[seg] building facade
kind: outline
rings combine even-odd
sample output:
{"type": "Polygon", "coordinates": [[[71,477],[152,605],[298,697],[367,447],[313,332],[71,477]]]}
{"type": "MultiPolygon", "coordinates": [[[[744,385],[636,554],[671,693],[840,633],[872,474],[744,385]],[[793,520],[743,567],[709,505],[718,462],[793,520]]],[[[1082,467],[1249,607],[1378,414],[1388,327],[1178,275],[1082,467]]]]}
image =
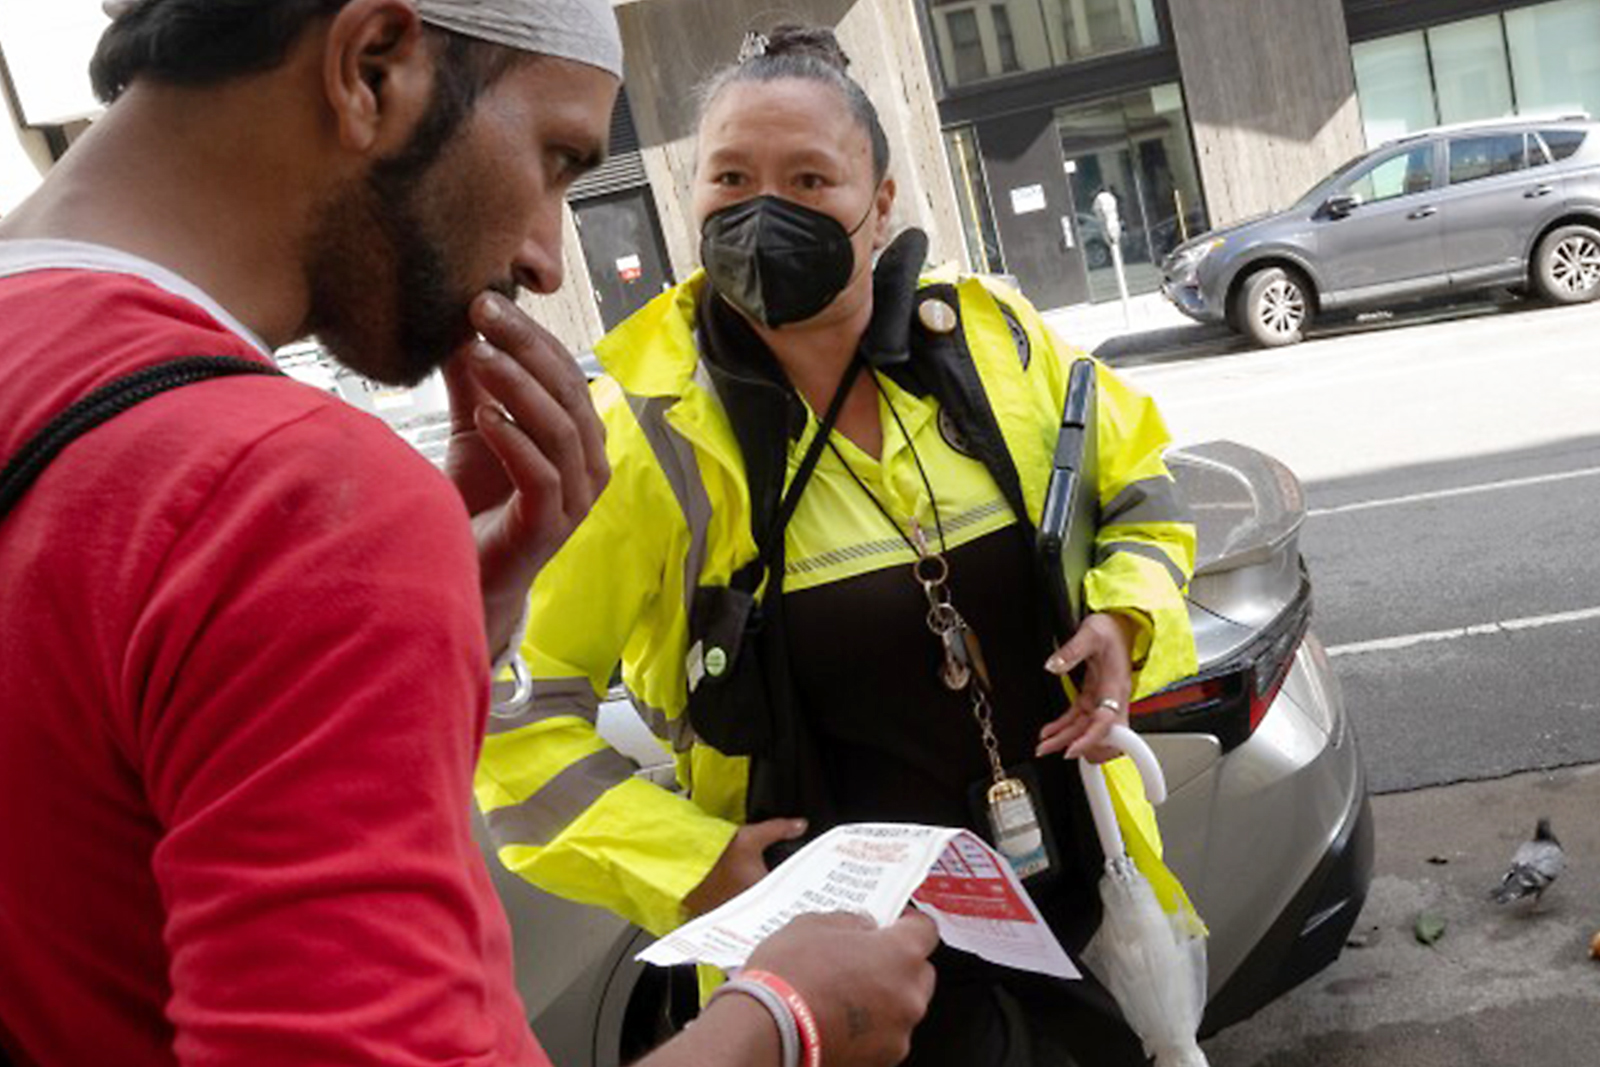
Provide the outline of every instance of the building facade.
{"type": "MultiPolygon", "coordinates": [[[[833,26],[885,122],[894,159],[898,222],[928,230],[934,260],[1012,276],[1038,305],[1049,308],[1110,299],[1116,293],[1110,243],[1092,204],[1109,190],[1125,225],[1119,244],[1133,292],[1154,291],[1164,253],[1204,229],[1284,206],[1334,167],[1368,147],[1426,126],[1516,114],[1600,113],[1600,0],[785,0],[613,0],[627,49],[627,86],[612,122],[612,157],[569,196],[564,291],[529,301],[536,314],[577,352],[697,265],[697,237],[688,214],[698,88],[736,54],[746,34],[785,20],[833,26]]],[[[83,19],[38,15],[22,42],[14,16],[0,19],[0,56],[9,124],[0,123],[0,214],[14,206],[82,128],[60,85],[42,87],[40,71],[73,70],[73,60],[40,57],[54,38],[83,37],[83,19]]],[[[8,0],[0,11],[62,12],[93,0],[8,0]]]]}
{"type": "MultiPolygon", "coordinates": [[[[1204,230],[1285,206],[1334,168],[1370,146],[1426,126],[1514,114],[1600,112],[1600,0],[791,0],[779,10],[755,0],[633,0],[618,7],[627,46],[638,196],[654,204],[654,216],[623,232],[652,239],[665,274],[602,312],[605,325],[695,265],[695,235],[685,212],[691,169],[695,87],[735,54],[745,32],[796,19],[834,26],[889,128],[904,221],[929,229],[935,259],[1014,277],[1035,303],[1048,308],[1112,299],[1117,292],[1109,240],[1092,206],[1098,193],[1111,191],[1125,226],[1119,244],[1134,293],[1156,290],[1161,258],[1181,241],[1204,230]]],[[[633,262],[584,220],[576,253],[621,277],[633,262]]]]}

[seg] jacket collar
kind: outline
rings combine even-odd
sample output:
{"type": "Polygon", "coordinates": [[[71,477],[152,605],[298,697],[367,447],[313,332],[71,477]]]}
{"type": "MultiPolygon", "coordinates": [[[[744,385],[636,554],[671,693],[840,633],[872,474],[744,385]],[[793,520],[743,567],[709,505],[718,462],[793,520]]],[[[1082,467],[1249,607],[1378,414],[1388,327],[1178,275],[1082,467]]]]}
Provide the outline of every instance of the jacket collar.
{"type": "Polygon", "coordinates": [[[596,345],[595,354],[601,364],[627,393],[641,397],[681,397],[688,391],[699,361],[698,349],[694,335],[696,307],[701,292],[707,283],[704,271],[699,269],[686,281],[656,298],[608,334],[596,345]]]}

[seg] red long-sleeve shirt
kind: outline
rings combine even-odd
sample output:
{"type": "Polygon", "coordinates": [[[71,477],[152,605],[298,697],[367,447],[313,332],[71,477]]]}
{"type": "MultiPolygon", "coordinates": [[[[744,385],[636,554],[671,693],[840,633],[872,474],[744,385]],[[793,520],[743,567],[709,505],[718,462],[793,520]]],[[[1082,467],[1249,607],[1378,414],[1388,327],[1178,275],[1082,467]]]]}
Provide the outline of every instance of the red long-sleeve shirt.
{"type": "MultiPolygon", "coordinates": [[[[508,929],[469,829],[469,788],[488,698],[487,658],[473,544],[460,500],[442,477],[379,422],[293,381],[252,376],[194,384],[153,399],[80,438],[45,472],[0,530],[0,1040],[22,1063],[151,1065],[192,1064],[544,1065],[512,984],[508,929]]],[[[185,354],[268,358],[215,307],[131,274],[61,269],[12,273],[32,243],[0,243],[0,463],[66,404],[129,370],[185,354]]]]}

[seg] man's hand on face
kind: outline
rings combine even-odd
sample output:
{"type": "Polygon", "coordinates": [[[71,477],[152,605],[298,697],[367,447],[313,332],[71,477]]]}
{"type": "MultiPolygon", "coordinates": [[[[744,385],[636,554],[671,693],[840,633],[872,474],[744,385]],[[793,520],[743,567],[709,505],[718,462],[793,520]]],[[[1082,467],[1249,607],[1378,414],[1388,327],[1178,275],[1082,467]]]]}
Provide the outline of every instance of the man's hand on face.
{"type": "Polygon", "coordinates": [[[562,345],[507,298],[488,292],[472,303],[470,320],[483,339],[471,342],[444,366],[453,422],[445,466],[472,518],[479,555],[489,646],[496,654],[521,638],[512,632],[521,618],[528,588],[536,575],[586,515],[609,479],[603,427],[591,403],[583,374],[562,345]]]}

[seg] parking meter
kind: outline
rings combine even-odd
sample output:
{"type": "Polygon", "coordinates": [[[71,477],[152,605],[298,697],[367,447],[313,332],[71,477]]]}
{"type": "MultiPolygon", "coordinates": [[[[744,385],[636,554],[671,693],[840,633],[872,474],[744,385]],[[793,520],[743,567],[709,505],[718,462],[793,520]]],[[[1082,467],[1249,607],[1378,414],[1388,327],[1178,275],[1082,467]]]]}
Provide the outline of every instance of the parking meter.
{"type": "Polygon", "coordinates": [[[1123,311],[1124,326],[1131,326],[1130,301],[1123,259],[1121,241],[1123,230],[1117,198],[1108,185],[1093,198],[1092,208],[1099,221],[1110,252],[1111,264],[1116,280],[1123,311]]]}
{"type": "Polygon", "coordinates": [[[1104,188],[1096,195],[1092,203],[1093,211],[1099,220],[1109,247],[1119,247],[1122,235],[1122,223],[1116,198],[1109,188],[1104,188]]]}

